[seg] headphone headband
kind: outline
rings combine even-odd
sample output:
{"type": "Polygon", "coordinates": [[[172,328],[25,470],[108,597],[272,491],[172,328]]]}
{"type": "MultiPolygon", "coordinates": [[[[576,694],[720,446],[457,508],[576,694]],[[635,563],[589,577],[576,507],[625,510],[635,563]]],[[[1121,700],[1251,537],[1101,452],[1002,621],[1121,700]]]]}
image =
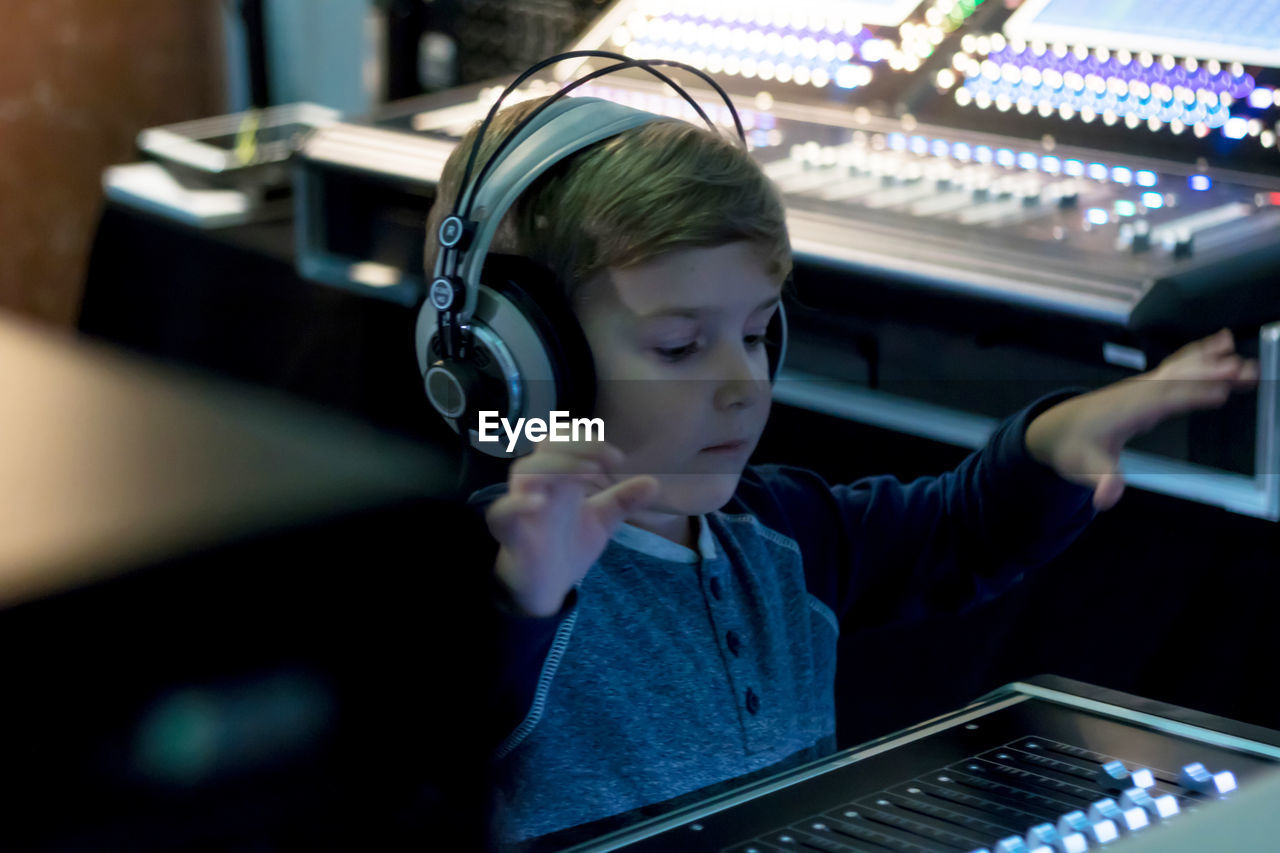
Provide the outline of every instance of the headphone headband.
{"type": "Polygon", "coordinates": [[[454,331],[446,336],[446,349],[453,351],[458,344],[456,330],[467,323],[476,309],[477,284],[486,254],[503,217],[525,188],[555,163],[589,145],[663,117],[595,98],[567,98],[568,93],[593,79],[628,68],[642,68],[674,88],[713,130],[717,127],[687,92],[652,66],[670,66],[688,69],[709,83],[723,99],[732,115],[741,144],[746,145],[743,125],[727,93],[707,73],[679,61],[633,59],[607,51],[573,51],[546,59],[522,73],[503,91],[484,120],[472,146],[452,214],[442,222],[437,238],[440,244],[428,297],[454,331]],[[471,182],[470,175],[487,130],[505,100],[523,81],[550,64],[578,57],[602,57],[619,60],[616,64],[593,71],[550,96],[504,138],[471,182]],[[478,222],[469,221],[473,212],[479,213],[478,222]],[[519,164],[503,170],[503,163],[519,164]]]}

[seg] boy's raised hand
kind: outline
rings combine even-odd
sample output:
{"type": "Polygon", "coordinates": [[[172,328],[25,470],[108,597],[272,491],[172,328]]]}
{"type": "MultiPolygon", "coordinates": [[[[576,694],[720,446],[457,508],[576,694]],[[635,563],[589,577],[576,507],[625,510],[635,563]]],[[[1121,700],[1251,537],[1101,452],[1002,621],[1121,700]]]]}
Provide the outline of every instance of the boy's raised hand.
{"type": "Polygon", "coordinates": [[[621,451],[605,442],[542,443],[532,453],[513,462],[508,477],[508,493],[493,503],[486,512],[487,525],[500,545],[494,568],[518,609],[531,616],[550,616],[558,612],[571,588],[582,579],[603,551],[615,529],[629,513],[641,508],[657,495],[658,481],[651,476],[633,476],[615,483],[615,473],[625,459],[621,451]]]}
{"type": "Polygon", "coordinates": [[[1093,504],[1099,511],[1111,508],[1119,499],[1125,485],[1118,467],[1121,449],[1129,440],[1170,417],[1200,409],[1216,408],[1224,404],[1234,390],[1253,386],[1258,378],[1258,364],[1236,355],[1231,331],[1224,329],[1215,334],[1186,345],[1160,363],[1154,370],[1066,401],[1042,413],[1028,427],[1025,439],[1029,453],[1071,482],[1094,487],[1093,504]]]}

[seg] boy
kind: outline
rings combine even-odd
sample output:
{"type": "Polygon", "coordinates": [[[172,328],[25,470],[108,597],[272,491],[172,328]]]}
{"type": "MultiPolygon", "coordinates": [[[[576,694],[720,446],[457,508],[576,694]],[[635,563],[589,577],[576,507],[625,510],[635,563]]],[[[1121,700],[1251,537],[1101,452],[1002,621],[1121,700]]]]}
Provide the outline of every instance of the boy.
{"type": "MultiPolygon", "coordinates": [[[[509,841],[529,838],[665,800],[730,778],[785,769],[833,751],[835,650],[838,631],[869,622],[911,618],[934,606],[959,607],[994,594],[1064,549],[1098,510],[1113,506],[1124,486],[1115,465],[1125,441],[1175,413],[1222,404],[1233,388],[1253,382],[1257,367],[1235,356],[1229,332],[1189,345],[1146,376],[1176,381],[1128,381],[1087,394],[1047,397],[1002,424],[984,447],[951,472],[905,485],[887,476],[831,487],[810,471],[774,466],[745,466],[768,419],[771,391],[765,333],[792,263],[781,200],[758,166],[735,143],[679,120],[653,121],[583,150],[533,184],[509,216],[499,249],[525,254],[555,271],[590,344],[598,378],[596,417],[603,419],[607,443],[542,444],[512,465],[507,483],[476,494],[499,548],[494,566],[504,617],[508,668],[503,683],[511,727],[496,752],[502,836],[509,841]]],[[[472,131],[447,164],[428,232],[432,236],[456,193],[472,131]]],[[[502,110],[481,147],[491,150],[537,101],[502,110]]]]}

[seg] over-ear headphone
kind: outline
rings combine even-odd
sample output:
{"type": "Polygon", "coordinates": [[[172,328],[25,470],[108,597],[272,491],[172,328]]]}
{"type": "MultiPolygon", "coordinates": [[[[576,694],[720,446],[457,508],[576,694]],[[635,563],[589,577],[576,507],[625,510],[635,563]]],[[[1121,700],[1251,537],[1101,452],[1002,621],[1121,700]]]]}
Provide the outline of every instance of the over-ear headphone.
{"type": "MultiPolygon", "coordinates": [[[[641,68],[673,88],[714,131],[716,126],[691,96],[654,66],[672,66],[690,71],[711,85],[726,103],[744,149],[747,143],[741,121],[728,95],[712,78],[692,66],[668,60],[639,60],[604,51],[574,51],[545,59],[519,75],[496,100],[477,132],[452,211],[442,222],[435,237],[439,244],[432,280],[417,317],[415,349],[429,402],[457,432],[467,431],[471,446],[494,456],[520,455],[532,448],[523,435],[509,455],[506,441],[480,442],[475,427],[476,413],[491,410],[513,422],[518,418],[548,418],[552,411],[567,411],[576,416],[590,415],[595,403],[596,379],[590,349],[563,287],[548,270],[527,258],[488,252],[500,222],[523,191],[548,169],[586,147],[663,117],[597,98],[565,96],[594,78],[626,68],[641,68]],[[617,63],[596,70],[567,85],[530,112],[499,145],[470,180],[485,134],[505,99],[526,79],[552,63],[582,57],[605,57],[617,63]]],[[[776,376],[786,352],[786,320],[780,304],[765,334],[771,382],[776,376]]]]}

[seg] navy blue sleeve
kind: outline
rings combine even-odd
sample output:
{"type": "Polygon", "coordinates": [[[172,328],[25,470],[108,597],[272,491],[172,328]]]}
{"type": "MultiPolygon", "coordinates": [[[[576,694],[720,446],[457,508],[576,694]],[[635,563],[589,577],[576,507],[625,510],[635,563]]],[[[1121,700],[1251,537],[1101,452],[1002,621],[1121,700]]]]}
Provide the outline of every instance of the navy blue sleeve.
{"type": "Polygon", "coordinates": [[[933,610],[954,611],[994,596],[1018,580],[1025,570],[1041,565],[1063,551],[1093,518],[1092,489],[1072,484],[1030,456],[1025,444],[1025,429],[1037,415],[1072,395],[1067,393],[1046,397],[999,425],[983,448],[970,455],[952,471],[904,484],[889,475],[869,478],[847,485],[829,486],[819,475],[803,469],[775,466],[748,469],[737,498],[766,525],[794,539],[801,547],[809,591],[831,607],[842,621],[867,626],[917,618],[933,610]]]}
{"type": "MultiPolygon", "coordinates": [[[[497,612],[499,669],[496,687],[494,719],[498,730],[493,733],[493,743],[495,747],[519,725],[532,705],[541,671],[561,622],[573,611],[577,596],[576,589],[570,591],[558,614],[546,617],[527,616],[520,612],[513,603],[505,586],[491,570],[490,579],[490,601],[497,612]]],[[[505,493],[506,483],[485,487],[471,496],[467,505],[481,515],[489,504],[505,493]]],[[[491,538],[483,545],[491,552],[490,567],[498,551],[497,541],[491,538]]]]}

